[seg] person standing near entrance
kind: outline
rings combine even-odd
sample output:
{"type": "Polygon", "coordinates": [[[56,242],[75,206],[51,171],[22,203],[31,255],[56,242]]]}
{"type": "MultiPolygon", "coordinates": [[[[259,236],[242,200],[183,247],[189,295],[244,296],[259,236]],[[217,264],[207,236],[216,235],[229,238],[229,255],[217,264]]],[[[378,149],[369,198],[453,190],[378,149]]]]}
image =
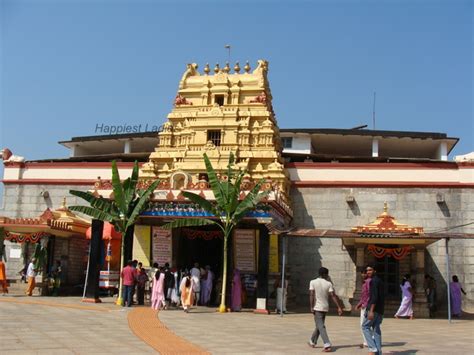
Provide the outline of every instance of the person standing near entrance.
{"type": "Polygon", "coordinates": [[[131,260],[127,262],[127,266],[123,268],[122,273],[121,271],[121,276],[123,280],[123,292],[122,296],[123,300],[123,307],[130,307],[132,304],[133,289],[135,286],[136,277],[136,273],[135,269],[132,265],[133,262],[131,260]]]}
{"type": "Polygon", "coordinates": [[[151,307],[155,310],[160,310],[166,307],[165,295],[164,291],[165,287],[164,282],[165,284],[165,273],[164,269],[157,271],[153,280],[152,294],[151,299],[151,307]]]}
{"type": "Polygon", "coordinates": [[[382,335],[380,326],[383,320],[384,308],[384,288],[383,281],[376,275],[376,271],[374,265],[368,265],[366,269],[367,275],[371,279],[370,284],[370,288],[369,299],[367,304],[365,320],[362,325],[363,334],[368,345],[369,354],[374,355],[382,355],[382,335]]]}
{"type": "Polygon", "coordinates": [[[367,343],[364,336],[362,329],[363,322],[365,321],[365,317],[366,309],[368,302],[370,294],[370,284],[371,280],[367,275],[366,269],[361,272],[362,284],[362,286],[361,297],[359,302],[356,307],[356,310],[360,310],[360,325],[362,334],[363,342],[360,346],[360,348],[362,348],[367,347],[367,343]]]}
{"type": "Polygon", "coordinates": [[[8,293],[6,270],[5,269],[5,265],[2,259],[2,257],[0,254],[0,285],[2,288],[2,295],[4,295],[8,293]]]}
{"type": "Polygon", "coordinates": [[[188,313],[190,308],[193,304],[193,280],[188,271],[186,270],[180,284],[181,301],[184,311],[184,312],[188,313]]]}
{"type": "Polygon", "coordinates": [[[37,270],[35,267],[36,258],[32,258],[29,264],[27,269],[26,276],[28,281],[28,285],[25,293],[26,293],[27,296],[32,296],[33,291],[36,285],[36,281],[35,279],[37,274],[37,270]]]}
{"type": "Polygon", "coordinates": [[[201,271],[199,267],[199,263],[195,262],[193,267],[190,272],[190,275],[192,279],[193,283],[193,287],[194,299],[195,305],[197,305],[200,299],[200,295],[201,287],[200,285],[201,271]]]}
{"type": "Polygon", "coordinates": [[[437,301],[436,292],[436,283],[435,279],[431,276],[427,274],[425,276],[424,286],[425,294],[426,294],[429,311],[429,316],[430,318],[434,318],[436,314],[436,305],[437,301]]]}
{"type": "Polygon", "coordinates": [[[53,279],[53,288],[52,295],[55,296],[59,296],[59,292],[61,284],[62,271],[61,262],[60,260],[56,260],[56,262],[51,271],[51,272],[53,279]]]}
{"type": "Polygon", "coordinates": [[[400,306],[398,310],[395,315],[395,318],[406,317],[413,319],[413,309],[412,305],[413,293],[412,287],[409,280],[411,275],[405,274],[401,283],[400,287],[402,291],[402,301],[400,306]]]}
{"type": "Polygon", "coordinates": [[[240,312],[242,308],[242,285],[240,272],[238,269],[234,269],[233,276],[231,292],[231,310],[234,312],[240,312]]]}
{"type": "Polygon", "coordinates": [[[451,307],[453,316],[458,317],[460,317],[462,313],[462,294],[466,295],[466,293],[463,289],[460,283],[457,275],[453,275],[452,277],[452,281],[449,286],[450,287],[451,297],[451,307]]]}
{"type": "Polygon", "coordinates": [[[206,265],[205,270],[205,272],[201,281],[202,285],[201,286],[201,304],[208,307],[211,300],[211,295],[213,286],[214,274],[213,274],[209,265],[206,265]]]}
{"type": "Polygon", "coordinates": [[[315,324],[315,329],[309,341],[309,345],[314,348],[320,335],[323,340],[324,344],[323,352],[332,352],[330,341],[326,331],[325,322],[326,315],[329,310],[329,295],[337,307],[338,314],[342,316],[342,307],[339,302],[339,300],[334,291],[333,285],[329,280],[329,270],[322,266],[319,270],[319,276],[310,282],[309,286],[310,296],[310,309],[314,316],[315,324]]]}

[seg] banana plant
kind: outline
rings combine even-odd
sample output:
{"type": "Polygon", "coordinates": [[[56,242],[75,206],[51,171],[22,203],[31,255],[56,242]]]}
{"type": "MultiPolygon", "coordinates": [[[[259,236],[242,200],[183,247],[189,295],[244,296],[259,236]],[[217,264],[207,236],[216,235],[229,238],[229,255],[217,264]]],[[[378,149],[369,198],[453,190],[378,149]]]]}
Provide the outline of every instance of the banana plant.
{"type": "Polygon", "coordinates": [[[231,151],[228,163],[226,177],[219,179],[206,153],[204,159],[210,186],[215,198],[215,204],[202,197],[194,193],[186,191],[182,192],[184,196],[192,202],[198,205],[218,219],[204,218],[191,218],[177,219],[164,225],[163,228],[168,229],[187,227],[195,227],[209,225],[215,225],[222,231],[224,236],[223,245],[223,268],[222,273],[223,277],[221,301],[218,311],[222,313],[226,312],[225,300],[227,279],[227,265],[228,241],[234,229],[248,212],[252,211],[260,201],[268,195],[269,191],[260,191],[262,181],[256,184],[248,193],[243,200],[239,201],[241,183],[245,175],[245,171],[234,169],[235,156],[231,151]]]}
{"type": "MultiPolygon", "coordinates": [[[[70,210],[85,214],[91,217],[91,218],[109,222],[114,226],[115,230],[122,234],[121,245],[121,270],[125,264],[127,255],[131,255],[131,249],[134,231],[134,226],[139,216],[148,206],[150,197],[159,184],[158,180],[153,181],[146,189],[137,188],[139,172],[138,162],[135,161],[131,176],[121,182],[116,162],[112,160],[112,175],[113,199],[106,199],[94,196],[91,192],[87,192],[75,190],[69,190],[70,194],[78,197],[88,202],[89,206],[78,205],[69,207],[70,210]]],[[[118,304],[122,303],[122,281],[120,278],[119,289],[118,304]]]]}

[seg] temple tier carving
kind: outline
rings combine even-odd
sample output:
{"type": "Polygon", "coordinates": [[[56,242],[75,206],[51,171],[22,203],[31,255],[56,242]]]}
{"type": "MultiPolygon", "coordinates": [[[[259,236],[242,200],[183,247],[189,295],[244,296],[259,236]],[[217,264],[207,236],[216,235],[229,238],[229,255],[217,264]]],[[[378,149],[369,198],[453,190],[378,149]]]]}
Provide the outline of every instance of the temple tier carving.
{"type": "Polygon", "coordinates": [[[240,65],[235,65],[233,74],[228,63],[222,68],[216,64],[213,76],[208,64],[204,67],[204,74],[199,74],[197,64],[188,64],[179,84],[173,107],[159,133],[159,144],[151,154],[148,162],[143,165],[140,174],[141,180],[145,181],[158,178],[171,189],[190,189],[203,187],[202,174],[206,172],[205,165],[202,156],[206,152],[217,171],[222,174],[226,171],[230,153],[233,152],[236,158],[236,167],[247,171],[248,175],[243,189],[251,187],[257,180],[266,179],[265,186],[273,189],[283,204],[289,206],[288,200],[290,183],[281,154],[281,147],[279,131],[272,105],[272,96],[267,76],[268,72],[268,61],[259,60],[256,69],[252,71],[248,63],[244,66],[244,73],[240,73],[240,65]]]}

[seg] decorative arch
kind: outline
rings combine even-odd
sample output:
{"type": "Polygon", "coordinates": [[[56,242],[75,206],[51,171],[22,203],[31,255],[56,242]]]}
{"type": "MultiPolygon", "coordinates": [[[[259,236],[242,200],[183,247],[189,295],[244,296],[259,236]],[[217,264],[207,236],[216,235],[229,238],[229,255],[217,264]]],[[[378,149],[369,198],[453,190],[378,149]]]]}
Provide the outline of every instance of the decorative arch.
{"type": "Polygon", "coordinates": [[[177,190],[181,190],[187,187],[190,180],[190,175],[182,171],[178,171],[178,172],[173,173],[170,178],[170,181],[172,189],[177,190]]]}

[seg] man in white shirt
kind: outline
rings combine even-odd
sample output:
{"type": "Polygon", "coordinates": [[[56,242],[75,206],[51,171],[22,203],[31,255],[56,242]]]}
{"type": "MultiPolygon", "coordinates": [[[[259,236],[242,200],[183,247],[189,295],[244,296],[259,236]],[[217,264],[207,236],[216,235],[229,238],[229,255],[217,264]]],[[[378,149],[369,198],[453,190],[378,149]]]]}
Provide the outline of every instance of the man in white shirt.
{"type": "Polygon", "coordinates": [[[35,264],[36,260],[35,258],[32,258],[28,266],[26,275],[28,282],[28,286],[26,291],[26,295],[31,296],[36,285],[35,278],[37,274],[37,271],[34,264],[35,264]]]}
{"type": "Polygon", "coordinates": [[[329,310],[329,295],[337,306],[338,315],[342,315],[342,308],[336,295],[332,284],[329,280],[329,272],[327,268],[321,267],[319,270],[319,277],[311,281],[309,286],[310,296],[310,307],[312,314],[313,312],[316,327],[309,341],[309,345],[314,348],[320,335],[323,340],[324,344],[323,352],[332,352],[330,341],[326,331],[325,320],[326,315],[329,310]]]}
{"type": "Polygon", "coordinates": [[[199,267],[199,263],[196,262],[190,272],[191,277],[193,282],[193,287],[194,299],[195,305],[197,305],[200,299],[200,295],[201,287],[200,285],[201,271],[199,267]]]}

